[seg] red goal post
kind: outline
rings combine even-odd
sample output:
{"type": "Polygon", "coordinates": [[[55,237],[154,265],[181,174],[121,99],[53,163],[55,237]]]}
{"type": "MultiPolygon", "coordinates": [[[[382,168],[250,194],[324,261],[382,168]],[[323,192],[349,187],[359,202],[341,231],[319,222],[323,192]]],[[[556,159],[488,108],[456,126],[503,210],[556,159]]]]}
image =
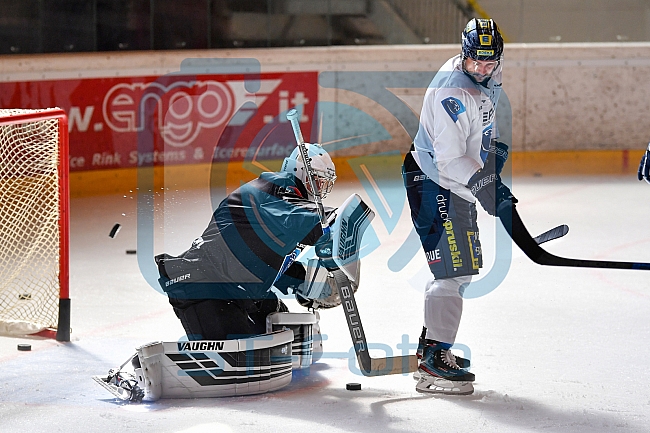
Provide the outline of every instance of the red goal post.
{"type": "Polygon", "coordinates": [[[70,341],[69,248],[68,120],[65,112],[60,108],[41,109],[0,109],[0,335],[37,335],[55,338],[59,341],[70,341]]]}

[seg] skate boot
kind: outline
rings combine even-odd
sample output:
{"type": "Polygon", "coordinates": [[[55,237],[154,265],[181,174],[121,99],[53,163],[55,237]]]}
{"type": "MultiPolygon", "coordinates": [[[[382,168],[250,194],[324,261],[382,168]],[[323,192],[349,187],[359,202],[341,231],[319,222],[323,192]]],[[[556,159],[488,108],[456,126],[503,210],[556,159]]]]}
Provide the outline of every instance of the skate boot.
{"type": "Polygon", "coordinates": [[[424,393],[434,393],[456,395],[463,395],[472,394],[474,390],[472,382],[475,380],[475,375],[460,367],[457,363],[456,358],[449,348],[450,345],[430,340],[427,340],[423,350],[423,355],[418,370],[420,377],[416,386],[416,391],[424,393]]]}
{"type": "MultiPolygon", "coordinates": [[[[425,338],[426,332],[426,328],[424,327],[421,335],[419,338],[419,342],[418,347],[416,351],[417,360],[421,360],[424,347],[427,343],[425,338]]],[[[471,364],[469,359],[464,358],[456,355],[454,355],[457,365],[462,369],[469,369],[471,364]]],[[[421,375],[419,371],[415,371],[413,374],[413,379],[417,381],[420,379],[421,375]]]]}

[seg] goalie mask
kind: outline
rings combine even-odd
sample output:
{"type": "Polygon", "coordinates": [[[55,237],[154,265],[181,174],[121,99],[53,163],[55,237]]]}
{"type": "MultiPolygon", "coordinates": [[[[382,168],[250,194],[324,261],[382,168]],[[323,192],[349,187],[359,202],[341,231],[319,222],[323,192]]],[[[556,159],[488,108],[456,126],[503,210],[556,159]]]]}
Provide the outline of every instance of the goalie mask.
{"type": "MultiPolygon", "coordinates": [[[[310,161],[314,174],[314,180],[321,199],[325,199],[332,189],[336,178],[335,167],[330,157],[320,144],[313,144],[305,143],[310,161]]],[[[288,172],[293,174],[302,181],[306,188],[310,198],[314,198],[314,193],[311,188],[311,185],[308,179],[308,174],[302,156],[298,147],[296,147],[289,157],[285,158],[282,167],[281,171],[288,172]]]]}
{"type": "Polygon", "coordinates": [[[462,33],[462,63],[463,71],[479,82],[483,81],[490,78],[500,66],[502,58],[504,45],[502,36],[496,23],[491,19],[481,19],[475,18],[470,20],[462,33]]]}

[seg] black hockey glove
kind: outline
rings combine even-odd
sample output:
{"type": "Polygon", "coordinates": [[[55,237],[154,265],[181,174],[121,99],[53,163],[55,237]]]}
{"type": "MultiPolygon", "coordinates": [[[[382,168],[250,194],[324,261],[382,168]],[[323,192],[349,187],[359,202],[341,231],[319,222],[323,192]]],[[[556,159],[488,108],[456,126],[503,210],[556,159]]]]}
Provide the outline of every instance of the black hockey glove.
{"type": "Polygon", "coordinates": [[[512,194],[507,186],[503,184],[499,175],[490,170],[480,169],[470,179],[467,186],[487,213],[493,216],[497,214],[496,210],[503,201],[509,200],[516,204],[518,201],[512,194]]]}
{"type": "Polygon", "coordinates": [[[495,172],[496,174],[500,175],[509,155],[508,150],[508,145],[502,142],[496,141],[492,141],[489,148],[488,153],[485,164],[487,166],[494,166],[495,172]]]}
{"type": "Polygon", "coordinates": [[[650,145],[649,143],[648,148],[642,157],[640,161],[638,172],[638,181],[644,180],[648,183],[650,183],[650,145]]]}

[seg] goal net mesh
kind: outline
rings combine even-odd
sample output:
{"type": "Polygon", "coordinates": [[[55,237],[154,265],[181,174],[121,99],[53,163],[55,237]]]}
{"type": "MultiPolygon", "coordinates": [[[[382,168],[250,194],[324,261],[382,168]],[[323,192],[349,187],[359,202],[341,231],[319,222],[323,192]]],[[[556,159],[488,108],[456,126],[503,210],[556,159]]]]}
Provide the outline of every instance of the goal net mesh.
{"type": "MultiPolygon", "coordinates": [[[[40,120],[36,119],[19,124],[0,125],[0,334],[29,334],[57,326],[58,313],[60,245],[59,224],[60,197],[59,190],[59,119],[40,120]]],[[[41,110],[0,110],[0,119],[16,114],[31,113],[41,110]]]]}

